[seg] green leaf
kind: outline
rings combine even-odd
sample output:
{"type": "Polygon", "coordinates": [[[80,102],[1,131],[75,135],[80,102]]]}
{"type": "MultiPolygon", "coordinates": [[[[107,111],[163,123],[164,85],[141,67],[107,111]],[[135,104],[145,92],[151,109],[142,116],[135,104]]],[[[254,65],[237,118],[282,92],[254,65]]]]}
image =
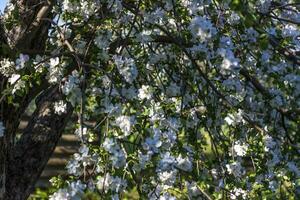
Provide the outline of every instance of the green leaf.
{"type": "Polygon", "coordinates": [[[237,11],[241,9],[241,4],[242,4],[240,0],[232,0],[230,4],[230,8],[236,11],[237,11]]]}
{"type": "Polygon", "coordinates": [[[261,50],[266,50],[268,47],[269,43],[269,39],[267,34],[262,34],[261,36],[260,34],[259,41],[259,46],[263,49],[261,50]]]}

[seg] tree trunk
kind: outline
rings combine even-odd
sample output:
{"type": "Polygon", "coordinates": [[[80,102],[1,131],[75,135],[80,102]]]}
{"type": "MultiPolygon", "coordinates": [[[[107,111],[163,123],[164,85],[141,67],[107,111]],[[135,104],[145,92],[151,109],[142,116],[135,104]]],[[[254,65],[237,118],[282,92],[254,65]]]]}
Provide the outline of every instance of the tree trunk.
{"type": "MultiPolygon", "coordinates": [[[[63,98],[63,96],[59,91],[57,86],[50,86],[45,79],[43,84],[39,86],[30,88],[29,92],[23,97],[14,98],[14,101],[18,101],[20,107],[15,107],[8,103],[5,99],[1,100],[0,121],[4,122],[5,130],[5,136],[0,138],[0,200],[10,200],[15,199],[20,200],[27,199],[30,194],[33,190],[35,184],[54,149],[58,141],[70,115],[72,114],[73,109],[68,103],[67,112],[60,115],[56,114],[53,109],[53,103],[63,98]],[[22,134],[20,139],[15,143],[15,135],[21,116],[31,101],[43,90],[38,99],[36,112],[34,112],[26,129],[22,134]]],[[[0,19],[0,47],[4,45],[9,47],[11,52],[20,52],[29,51],[42,52],[44,51],[49,29],[51,25],[49,21],[42,19],[45,18],[52,19],[53,15],[51,12],[53,6],[57,0],[14,0],[12,1],[18,8],[18,23],[9,30],[5,27],[3,19],[0,19]]],[[[6,86],[8,79],[0,75],[1,97],[6,86]]]]}
{"type": "Polygon", "coordinates": [[[62,100],[63,96],[62,94],[58,92],[58,87],[51,87],[40,95],[39,103],[37,101],[37,108],[33,115],[20,140],[16,144],[12,152],[10,152],[9,164],[7,167],[7,180],[6,187],[7,189],[5,199],[8,200],[20,200],[27,199],[30,194],[34,189],[35,184],[43,170],[55,147],[68,120],[73,110],[72,106],[68,104],[66,113],[62,113],[61,115],[55,113],[53,106],[54,102],[62,100]]]}

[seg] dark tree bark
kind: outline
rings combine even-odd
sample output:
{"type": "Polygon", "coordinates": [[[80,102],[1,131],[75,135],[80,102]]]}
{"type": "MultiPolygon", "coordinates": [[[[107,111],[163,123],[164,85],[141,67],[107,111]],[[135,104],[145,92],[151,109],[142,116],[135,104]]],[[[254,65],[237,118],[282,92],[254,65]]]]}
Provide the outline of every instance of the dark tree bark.
{"type": "Polygon", "coordinates": [[[55,113],[53,106],[54,102],[58,101],[63,99],[63,95],[58,91],[58,87],[56,86],[48,89],[38,96],[37,108],[33,114],[31,119],[28,125],[24,131],[20,140],[16,144],[12,152],[10,152],[9,164],[7,167],[7,175],[8,177],[6,185],[7,190],[5,199],[10,200],[18,200],[27,199],[30,194],[34,189],[35,184],[53,151],[72,112],[72,106],[68,104],[66,113],[62,113],[61,115],[55,113]]]}
{"type": "MultiPolygon", "coordinates": [[[[33,190],[34,186],[53,151],[58,141],[70,115],[72,114],[73,108],[68,104],[66,113],[59,115],[54,112],[53,107],[53,103],[63,98],[62,94],[59,91],[57,86],[49,86],[46,80],[42,84],[32,87],[28,93],[23,97],[17,97],[19,107],[15,107],[4,100],[1,101],[0,119],[4,124],[6,129],[4,137],[0,137],[0,199],[10,200],[15,199],[20,200],[27,199],[30,194],[33,190]],[[33,114],[27,127],[22,134],[20,139],[15,143],[15,135],[21,117],[31,100],[35,98],[38,94],[37,109],[33,114]]],[[[11,52],[21,52],[28,51],[43,52],[45,49],[50,24],[49,20],[44,20],[44,18],[52,19],[53,15],[51,12],[53,6],[57,0],[14,0],[13,3],[18,7],[19,13],[19,23],[14,26],[9,30],[4,26],[4,22],[0,19],[0,46],[5,45],[9,47],[11,52]]],[[[7,81],[4,76],[0,76],[1,96],[3,91],[6,87],[7,81]]]]}
{"type": "Polygon", "coordinates": [[[56,1],[57,0],[13,0],[13,3],[18,7],[19,13],[19,24],[6,31],[7,41],[10,46],[11,47],[21,51],[25,49],[38,50],[43,50],[45,47],[45,42],[47,38],[50,25],[51,25],[49,21],[43,19],[48,18],[52,19],[53,15],[51,12],[52,8],[56,1]]]}

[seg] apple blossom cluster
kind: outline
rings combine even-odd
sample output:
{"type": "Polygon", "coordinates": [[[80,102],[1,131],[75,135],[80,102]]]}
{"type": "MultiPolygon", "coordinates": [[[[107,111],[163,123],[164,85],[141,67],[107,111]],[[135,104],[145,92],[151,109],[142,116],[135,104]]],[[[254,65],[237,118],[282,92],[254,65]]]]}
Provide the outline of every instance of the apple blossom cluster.
{"type": "Polygon", "coordinates": [[[61,113],[66,113],[67,105],[63,100],[61,100],[59,101],[54,103],[54,112],[59,115],[63,114],[61,113]]]}
{"type": "Polygon", "coordinates": [[[7,58],[4,58],[4,59],[0,61],[0,75],[2,75],[8,78],[8,83],[13,87],[9,89],[12,94],[14,94],[18,91],[24,90],[26,87],[26,83],[25,81],[21,79],[21,74],[20,74],[22,70],[23,69],[28,65],[29,57],[28,55],[24,54],[19,54],[19,56],[15,61],[15,62],[7,58]]]}
{"type": "MultiPolygon", "coordinates": [[[[96,154],[90,155],[90,149],[86,145],[82,145],[79,150],[79,152],[74,154],[73,157],[68,163],[66,167],[70,175],[75,175],[73,176],[80,177],[84,173],[82,169],[82,168],[86,169],[85,168],[94,164],[98,162],[98,157],[96,154]]],[[[99,171],[98,168],[97,171],[99,171]]]]}
{"type": "Polygon", "coordinates": [[[63,68],[59,65],[60,63],[59,58],[57,57],[55,58],[51,58],[49,64],[49,70],[48,79],[49,83],[58,83],[62,78],[63,73],[62,72],[63,68]]]}
{"type": "Polygon", "coordinates": [[[110,158],[112,162],[112,164],[115,168],[119,168],[125,166],[126,162],[126,156],[124,151],[117,142],[110,138],[106,138],[104,142],[103,143],[103,148],[110,154],[110,158]]]}
{"type": "Polygon", "coordinates": [[[7,77],[10,77],[13,73],[14,75],[15,69],[14,62],[13,62],[10,60],[6,58],[4,58],[4,59],[0,61],[0,73],[7,77]]]}
{"type": "Polygon", "coordinates": [[[118,69],[120,74],[123,76],[126,82],[131,83],[135,80],[138,74],[138,72],[133,59],[129,58],[125,58],[117,56],[114,56],[113,58],[118,69]]]}
{"type": "Polygon", "coordinates": [[[29,61],[29,56],[25,54],[21,54],[20,53],[19,58],[16,59],[16,70],[20,70],[24,68],[27,61],[29,61]]]}
{"type": "Polygon", "coordinates": [[[196,16],[191,20],[190,25],[190,31],[193,35],[195,39],[197,39],[202,43],[209,40],[215,35],[216,35],[217,31],[216,29],[209,19],[207,19],[201,16],[196,16]]]}
{"type": "MultiPolygon", "coordinates": [[[[60,90],[75,109],[78,119],[74,124],[76,134],[82,143],[78,153],[74,154],[67,166],[69,177],[62,180],[64,184],[49,199],[78,199],[91,192],[108,199],[121,199],[127,194],[136,193],[140,199],[284,199],[290,197],[295,200],[300,195],[299,124],[300,90],[300,57],[299,4],[292,0],[275,2],[270,0],[248,1],[195,0],[165,1],[132,1],[110,0],[100,1],[64,0],[58,2],[56,12],[61,18],[61,24],[53,25],[52,37],[48,45],[56,53],[50,56],[37,74],[44,75],[51,85],[58,85],[60,90]]],[[[14,63],[6,58],[0,62],[0,72],[9,77],[12,85],[23,75],[22,70],[31,64],[43,60],[29,58],[21,54],[14,63]]],[[[66,101],[55,102],[55,111],[58,115],[66,111],[66,101]]]]}
{"type": "Polygon", "coordinates": [[[110,191],[116,194],[112,194],[112,199],[118,199],[118,193],[125,190],[127,186],[127,181],[119,177],[118,176],[114,177],[107,173],[102,177],[100,177],[96,183],[97,189],[106,193],[109,191],[110,191]]]}
{"type": "Polygon", "coordinates": [[[83,193],[84,195],[84,190],[85,190],[87,186],[79,180],[77,181],[76,181],[68,183],[68,187],[63,189],[59,189],[58,191],[51,195],[49,197],[50,200],[63,200],[80,199],[82,195],[83,193]]]}
{"type": "Polygon", "coordinates": [[[93,15],[97,8],[98,1],[86,1],[82,0],[78,1],[67,0],[63,0],[62,2],[61,9],[65,12],[76,13],[80,14],[86,20],[92,15],[93,15]]]}
{"type": "MultiPolygon", "coordinates": [[[[75,70],[74,70],[71,75],[68,76],[64,81],[64,83],[62,83],[61,88],[62,92],[67,96],[68,96],[69,102],[71,102],[72,105],[74,105],[80,101],[81,93],[81,91],[79,87],[80,82],[80,78],[78,72],[75,70]]],[[[64,69],[62,66],[61,69],[64,69]]]]}

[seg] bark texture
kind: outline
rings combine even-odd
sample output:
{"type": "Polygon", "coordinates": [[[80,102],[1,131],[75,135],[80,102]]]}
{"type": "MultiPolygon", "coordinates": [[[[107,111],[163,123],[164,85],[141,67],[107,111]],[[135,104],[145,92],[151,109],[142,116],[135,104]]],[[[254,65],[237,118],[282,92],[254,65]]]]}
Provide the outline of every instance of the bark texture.
{"type": "Polygon", "coordinates": [[[63,95],[58,91],[58,87],[51,87],[41,94],[37,103],[37,108],[32,117],[20,140],[16,144],[14,150],[10,153],[9,164],[7,168],[7,175],[8,177],[6,185],[7,190],[5,199],[10,200],[18,200],[27,199],[31,192],[33,191],[35,182],[39,177],[54,149],[69,118],[72,112],[72,107],[68,104],[66,113],[57,114],[53,108],[54,102],[56,102],[63,99],[63,95]]]}
{"type": "Polygon", "coordinates": [[[53,6],[56,1],[54,0],[14,0],[13,2],[18,9],[19,17],[18,21],[21,22],[17,26],[13,26],[10,30],[6,30],[7,41],[11,48],[14,48],[20,51],[25,49],[38,50],[43,50],[45,46],[45,42],[47,38],[48,31],[50,26],[50,22],[43,19],[48,18],[52,19],[52,15],[51,11],[53,6]]]}
{"type": "MultiPolygon", "coordinates": [[[[67,112],[59,115],[53,111],[53,103],[64,98],[59,91],[57,86],[50,86],[45,79],[40,85],[35,85],[22,97],[18,97],[13,100],[18,102],[19,106],[17,107],[11,104],[3,98],[0,102],[0,120],[4,123],[5,129],[5,133],[4,137],[0,137],[0,200],[10,200],[14,199],[19,200],[27,199],[30,194],[33,190],[34,186],[53,151],[58,141],[70,115],[72,114],[73,109],[69,104],[67,107],[67,112]],[[35,98],[38,94],[37,109],[33,114],[27,127],[21,137],[17,142],[15,136],[20,119],[31,100],[35,98]]],[[[48,36],[48,32],[51,24],[48,19],[53,19],[52,7],[57,0],[12,0],[17,8],[19,13],[17,21],[20,22],[9,29],[5,24],[5,20],[0,18],[0,58],[3,57],[4,47],[14,54],[31,51],[36,52],[44,52],[48,36]]],[[[7,85],[7,78],[0,75],[0,86],[1,98],[3,96],[3,92],[7,85]]]]}

